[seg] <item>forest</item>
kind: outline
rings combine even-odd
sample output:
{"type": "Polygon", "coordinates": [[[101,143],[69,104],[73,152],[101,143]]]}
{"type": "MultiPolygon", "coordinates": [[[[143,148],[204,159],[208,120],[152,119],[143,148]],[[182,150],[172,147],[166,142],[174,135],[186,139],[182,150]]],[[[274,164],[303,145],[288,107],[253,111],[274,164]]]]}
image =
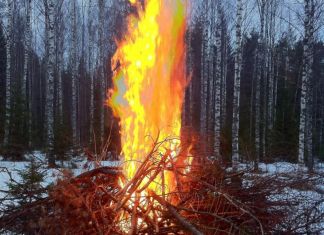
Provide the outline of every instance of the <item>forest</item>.
{"type": "Polygon", "coordinates": [[[42,0],[0,0],[0,234],[322,234],[324,230],[324,74],[324,0],[42,0]]]}

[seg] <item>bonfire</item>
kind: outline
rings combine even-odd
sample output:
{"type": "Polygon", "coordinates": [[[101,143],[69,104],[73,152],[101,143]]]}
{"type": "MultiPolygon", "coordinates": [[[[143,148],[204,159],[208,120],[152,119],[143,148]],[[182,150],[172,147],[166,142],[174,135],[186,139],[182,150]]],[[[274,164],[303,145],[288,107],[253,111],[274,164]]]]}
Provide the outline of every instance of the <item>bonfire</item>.
{"type": "Polygon", "coordinates": [[[128,30],[123,40],[119,41],[117,50],[113,58],[112,65],[114,72],[113,89],[109,90],[107,103],[112,109],[114,114],[120,121],[120,130],[122,146],[121,167],[100,167],[75,177],[68,177],[59,181],[51,191],[49,197],[20,209],[5,219],[6,225],[12,224],[12,220],[17,220],[17,212],[20,216],[37,215],[33,220],[19,220],[20,226],[44,234],[232,234],[245,233],[262,234],[278,222],[281,214],[274,211],[268,212],[269,202],[266,198],[269,190],[262,190],[265,185],[257,185],[245,191],[236,180],[241,173],[224,171],[219,161],[210,161],[199,154],[197,143],[187,136],[186,141],[181,139],[181,114],[185,90],[189,79],[186,77],[185,62],[185,38],[187,5],[185,0],[147,0],[143,5],[143,1],[129,0],[137,11],[137,15],[130,15],[128,19],[128,30]]]}

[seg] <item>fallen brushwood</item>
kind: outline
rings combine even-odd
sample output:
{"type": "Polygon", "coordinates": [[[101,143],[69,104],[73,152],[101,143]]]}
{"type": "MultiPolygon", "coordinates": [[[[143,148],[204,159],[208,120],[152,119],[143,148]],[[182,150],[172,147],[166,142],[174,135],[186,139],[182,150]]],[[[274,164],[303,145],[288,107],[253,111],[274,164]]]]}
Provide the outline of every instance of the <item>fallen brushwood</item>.
{"type": "Polygon", "coordinates": [[[123,174],[122,169],[117,167],[100,167],[83,173],[75,177],[69,176],[59,180],[49,191],[47,198],[13,209],[4,213],[0,220],[0,227],[5,231],[27,234],[200,234],[266,234],[271,232],[285,217],[284,209],[288,202],[278,200],[274,203],[268,199],[274,190],[280,190],[285,187],[274,178],[268,177],[253,179],[250,187],[244,187],[232,181],[233,177],[243,177],[244,172],[231,172],[222,167],[221,163],[215,162],[204,164],[193,161],[189,166],[176,160],[168,150],[161,154],[158,150],[160,143],[156,143],[150,152],[139,165],[132,179],[126,179],[123,174]],[[167,172],[172,172],[176,186],[174,191],[167,192],[164,177],[167,172]],[[150,184],[156,181],[158,177],[162,178],[160,194],[150,188],[150,184]],[[190,171],[186,170],[190,166],[190,171]]]}

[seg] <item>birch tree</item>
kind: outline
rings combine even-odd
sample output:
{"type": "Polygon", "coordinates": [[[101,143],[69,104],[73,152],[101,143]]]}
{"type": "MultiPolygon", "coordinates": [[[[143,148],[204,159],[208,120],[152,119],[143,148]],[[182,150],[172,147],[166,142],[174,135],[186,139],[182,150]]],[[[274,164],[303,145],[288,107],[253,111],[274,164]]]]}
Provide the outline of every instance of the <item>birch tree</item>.
{"type": "Polygon", "coordinates": [[[310,90],[310,82],[312,74],[312,70],[313,56],[312,46],[314,30],[314,22],[313,18],[314,4],[314,0],[304,0],[304,10],[305,14],[304,25],[304,34],[303,57],[303,63],[302,82],[301,87],[300,110],[299,128],[298,161],[301,164],[305,164],[305,150],[311,156],[312,151],[306,147],[311,148],[310,144],[306,145],[306,141],[310,141],[311,136],[311,132],[308,132],[306,128],[311,128],[311,126],[307,126],[305,125],[310,124],[311,120],[307,121],[307,117],[311,119],[311,114],[307,115],[308,112],[310,112],[309,107],[311,99],[310,98],[311,95],[310,90]]]}
{"type": "Polygon", "coordinates": [[[208,78],[208,57],[207,55],[209,47],[208,43],[209,43],[208,37],[209,35],[209,10],[210,12],[209,5],[209,1],[208,0],[204,2],[204,4],[203,27],[202,43],[201,52],[201,90],[200,88],[201,94],[201,101],[200,126],[200,130],[201,134],[205,137],[207,133],[207,100],[208,78]]]}
{"type": "Polygon", "coordinates": [[[23,92],[23,97],[25,102],[25,106],[28,116],[27,115],[28,122],[27,120],[28,132],[28,144],[30,148],[32,143],[31,136],[32,117],[31,106],[31,98],[30,100],[32,90],[30,88],[27,97],[27,92],[28,88],[32,85],[30,81],[28,85],[29,63],[29,62],[31,46],[31,37],[32,39],[31,30],[31,26],[30,22],[31,16],[31,0],[27,0],[26,3],[26,23],[25,36],[24,57],[24,67],[23,82],[24,86],[22,90],[23,92]]]}
{"type": "Polygon", "coordinates": [[[105,118],[105,110],[104,103],[106,98],[105,81],[104,68],[105,64],[104,59],[104,22],[105,24],[104,17],[104,9],[105,5],[103,0],[98,0],[99,14],[99,34],[98,32],[99,40],[98,39],[99,47],[99,57],[100,63],[99,68],[100,88],[101,103],[100,124],[100,132],[101,142],[102,146],[104,144],[104,140],[105,118]]]}
{"type": "Polygon", "coordinates": [[[258,42],[257,57],[257,71],[256,78],[255,97],[256,95],[255,102],[255,148],[256,152],[255,161],[255,168],[257,168],[261,153],[260,149],[261,137],[261,122],[260,124],[261,116],[261,86],[262,72],[264,68],[264,59],[265,53],[264,55],[265,38],[264,34],[265,30],[265,14],[266,0],[258,0],[258,5],[260,20],[260,30],[258,42]]]}
{"type": "Polygon", "coordinates": [[[7,58],[6,59],[6,85],[5,106],[5,115],[4,136],[4,146],[7,146],[9,143],[9,132],[10,128],[11,110],[11,49],[13,21],[12,8],[12,4],[13,4],[12,0],[7,0],[7,6],[6,10],[8,20],[7,27],[6,51],[7,58]]]}
{"type": "Polygon", "coordinates": [[[89,40],[88,45],[88,68],[90,79],[90,126],[89,130],[90,138],[90,143],[93,143],[94,139],[93,134],[94,136],[94,81],[93,64],[92,62],[93,58],[93,54],[94,46],[93,46],[95,38],[94,39],[95,33],[94,28],[92,15],[91,12],[91,8],[92,0],[89,0],[88,5],[88,9],[87,13],[88,19],[88,36],[89,40]]]}
{"type": "Polygon", "coordinates": [[[77,38],[76,7],[76,0],[71,1],[72,7],[72,19],[71,17],[72,25],[72,43],[71,54],[72,74],[72,121],[71,119],[72,127],[72,138],[74,147],[80,146],[79,145],[79,137],[77,129],[77,109],[78,105],[77,98],[77,50],[77,38]]]}
{"type": "Polygon", "coordinates": [[[307,165],[310,171],[311,169],[312,171],[314,162],[313,153],[313,98],[313,84],[312,80],[313,76],[314,50],[314,46],[315,38],[314,40],[315,20],[315,0],[311,0],[310,2],[309,11],[309,71],[310,69],[308,76],[309,76],[308,80],[307,93],[307,115],[306,119],[307,133],[306,146],[307,144],[307,165]]]}
{"type": "Polygon", "coordinates": [[[217,7],[217,17],[216,30],[215,34],[216,34],[215,40],[216,52],[215,74],[215,100],[214,117],[215,121],[214,128],[214,153],[218,158],[220,155],[220,149],[221,127],[221,87],[222,75],[221,71],[222,49],[222,40],[221,36],[222,32],[221,17],[222,13],[221,12],[221,8],[220,1],[217,7]]]}
{"type": "Polygon", "coordinates": [[[23,86],[24,86],[22,90],[25,101],[27,101],[27,96],[28,82],[27,84],[28,74],[29,56],[30,52],[31,36],[30,16],[31,12],[31,0],[26,0],[26,21],[25,36],[24,55],[24,63],[23,82],[23,86]]]}
{"type": "Polygon", "coordinates": [[[232,159],[233,169],[236,169],[239,161],[239,123],[240,121],[239,117],[240,99],[240,82],[241,76],[242,54],[242,48],[241,44],[242,40],[242,23],[243,15],[242,17],[243,11],[243,4],[242,0],[237,0],[236,26],[235,25],[236,30],[235,49],[235,66],[234,83],[233,106],[233,111],[232,134],[232,159]]]}
{"type": "Polygon", "coordinates": [[[214,125],[215,125],[215,103],[216,85],[215,83],[216,79],[215,74],[215,59],[214,44],[216,37],[215,21],[216,21],[215,1],[208,1],[208,26],[207,49],[206,53],[207,65],[206,72],[207,70],[205,84],[207,85],[206,108],[206,132],[207,142],[206,140],[207,148],[207,154],[211,156],[213,149],[213,145],[214,139],[212,139],[213,133],[215,129],[214,125]]]}
{"type": "Polygon", "coordinates": [[[275,75],[274,71],[275,67],[275,63],[274,59],[275,55],[274,50],[276,27],[276,22],[275,18],[277,9],[277,2],[276,0],[272,0],[270,3],[269,22],[269,49],[268,58],[269,89],[268,102],[267,123],[267,127],[269,131],[271,131],[273,127],[274,115],[274,103],[275,99],[274,95],[275,91],[275,75]]]}
{"type": "Polygon", "coordinates": [[[49,165],[51,166],[55,165],[55,159],[53,154],[54,146],[54,71],[55,57],[55,53],[54,22],[54,17],[55,7],[54,0],[44,0],[45,8],[45,23],[48,26],[44,28],[49,32],[46,32],[48,36],[48,45],[47,76],[46,87],[45,110],[45,123],[48,157],[49,165]]]}
{"type": "Polygon", "coordinates": [[[58,124],[62,125],[63,123],[63,91],[62,78],[62,74],[64,67],[64,31],[65,33],[64,25],[64,14],[62,10],[62,8],[64,0],[59,0],[58,2],[57,0],[55,19],[55,32],[56,54],[56,62],[57,84],[57,116],[59,120],[58,124]]]}
{"type": "Polygon", "coordinates": [[[269,52],[270,54],[269,47],[269,24],[270,20],[269,13],[269,8],[270,0],[262,0],[263,2],[262,4],[264,8],[264,32],[262,45],[261,49],[262,53],[261,67],[262,87],[262,96],[263,94],[262,101],[262,121],[261,125],[262,129],[261,134],[262,152],[262,157],[265,158],[266,154],[267,140],[266,135],[267,137],[267,114],[268,110],[267,107],[269,88],[269,84],[268,80],[270,80],[268,76],[269,74],[269,52]]]}
{"type": "Polygon", "coordinates": [[[221,76],[221,126],[222,128],[225,124],[226,115],[227,107],[227,78],[228,62],[227,64],[228,56],[228,40],[229,42],[227,31],[227,24],[224,18],[224,14],[222,11],[222,57],[221,61],[222,65],[221,76]]]}

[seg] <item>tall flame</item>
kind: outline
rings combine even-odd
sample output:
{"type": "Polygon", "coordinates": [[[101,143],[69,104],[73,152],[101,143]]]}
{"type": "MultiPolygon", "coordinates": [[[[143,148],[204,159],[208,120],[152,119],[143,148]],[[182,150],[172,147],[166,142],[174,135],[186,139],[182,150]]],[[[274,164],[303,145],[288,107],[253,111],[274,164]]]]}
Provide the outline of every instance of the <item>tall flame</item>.
{"type": "MultiPolygon", "coordinates": [[[[162,141],[168,138],[180,136],[181,122],[181,111],[186,83],[185,72],[185,47],[186,9],[184,0],[145,0],[145,10],[139,0],[128,0],[138,9],[138,16],[128,16],[128,33],[122,42],[118,42],[118,48],[112,60],[112,65],[117,71],[114,76],[114,86],[108,103],[112,108],[115,116],[120,117],[120,123],[122,143],[122,152],[125,160],[124,173],[127,179],[132,179],[139,165],[152,148],[152,140],[158,137],[158,141],[162,141]]],[[[180,143],[179,138],[164,143],[159,149],[162,153],[167,149],[174,150],[178,148],[180,143]]],[[[165,181],[167,193],[175,187],[171,175],[166,175],[165,181]]],[[[161,193],[160,184],[156,181],[150,184],[149,188],[157,193],[161,193]]]]}

